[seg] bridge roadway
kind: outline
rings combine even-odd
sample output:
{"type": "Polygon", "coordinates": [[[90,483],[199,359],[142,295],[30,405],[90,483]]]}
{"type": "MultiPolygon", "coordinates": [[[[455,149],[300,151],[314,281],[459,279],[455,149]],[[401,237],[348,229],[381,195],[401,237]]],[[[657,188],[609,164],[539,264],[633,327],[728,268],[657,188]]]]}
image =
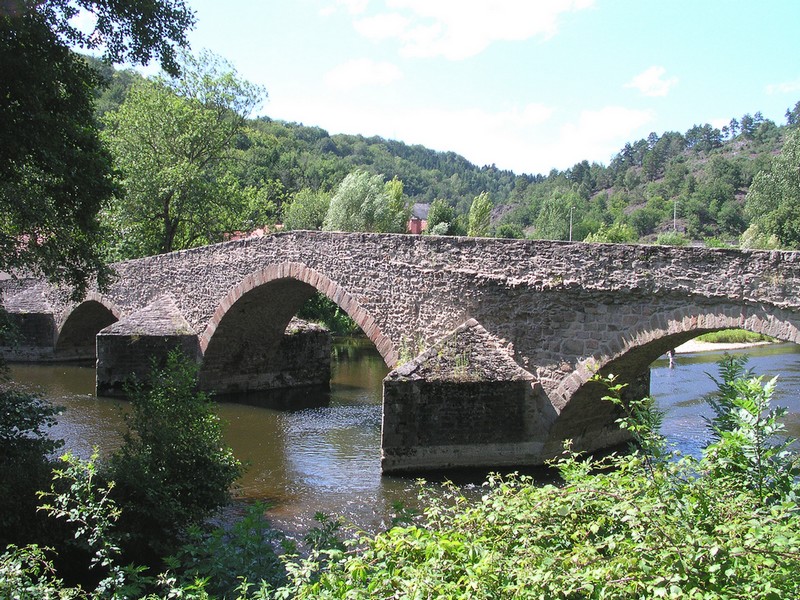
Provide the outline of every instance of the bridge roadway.
{"type": "Polygon", "coordinates": [[[327,382],[325,334],[291,320],[303,304],[317,289],[333,300],[357,322],[393,370],[384,381],[382,463],[385,472],[460,466],[534,465],[560,453],[563,439],[572,438],[576,448],[593,451],[624,440],[614,423],[615,411],[600,400],[601,391],[591,379],[593,372],[617,373],[632,394],[648,393],[649,363],[669,349],[704,332],[736,326],[792,342],[798,341],[800,255],[792,252],[664,247],[357,233],[288,232],[114,264],[118,276],[108,290],[92,290],[81,303],[63,301],[64,293],[38,282],[6,283],[2,303],[24,328],[27,343],[6,357],[45,360],[97,356],[99,392],[117,390],[122,380],[169,347],[178,345],[198,359],[201,386],[223,393],[327,382]]]}

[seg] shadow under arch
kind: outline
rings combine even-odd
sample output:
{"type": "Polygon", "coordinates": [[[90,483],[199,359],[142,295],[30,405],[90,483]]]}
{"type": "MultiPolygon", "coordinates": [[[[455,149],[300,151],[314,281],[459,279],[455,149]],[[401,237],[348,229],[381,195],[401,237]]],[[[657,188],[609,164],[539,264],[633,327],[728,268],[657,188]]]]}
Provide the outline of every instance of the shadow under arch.
{"type": "Polygon", "coordinates": [[[666,352],[702,334],[727,329],[742,329],[794,343],[800,342],[800,315],[775,306],[721,303],[707,306],[690,305],[654,314],[629,331],[621,331],[602,345],[596,356],[581,361],[576,370],[562,382],[554,395],[565,402],[550,432],[548,445],[560,445],[562,439],[573,438],[576,449],[590,451],[609,445],[605,443],[598,444],[594,441],[615,438],[614,443],[625,441],[615,422],[621,413],[612,404],[601,399],[607,392],[603,385],[591,380],[595,372],[602,375],[615,374],[620,382],[627,383],[626,395],[641,398],[650,394],[650,365],[666,352]]]}
{"type": "MultiPolygon", "coordinates": [[[[291,320],[307,300],[318,291],[326,295],[353,319],[375,346],[389,367],[397,361],[397,354],[390,339],[383,334],[372,316],[340,285],[323,274],[301,263],[283,262],[248,275],[223,298],[204,331],[199,335],[202,358],[200,373],[201,382],[211,387],[210,381],[231,380],[230,374],[239,373],[241,382],[228,385],[231,392],[247,388],[247,377],[266,370],[276,363],[278,353],[291,320]]],[[[271,382],[268,387],[282,387],[282,382],[271,382]]],[[[329,346],[324,346],[328,355],[323,358],[329,366],[329,346]]]]}
{"type": "Polygon", "coordinates": [[[101,330],[118,321],[121,313],[118,308],[98,294],[89,293],[84,300],[70,310],[59,326],[54,351],[54,355],[57,360],[88,360],[96,358],[96,336],[101,330]]]}

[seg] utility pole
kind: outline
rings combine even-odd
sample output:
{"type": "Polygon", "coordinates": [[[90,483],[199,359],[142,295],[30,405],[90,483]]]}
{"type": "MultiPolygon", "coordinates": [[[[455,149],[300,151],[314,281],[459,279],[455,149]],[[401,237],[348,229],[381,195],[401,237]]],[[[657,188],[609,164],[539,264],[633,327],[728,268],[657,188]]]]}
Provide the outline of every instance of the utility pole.
{"type": "Polygon", "coordinates": [[[673,231],[676,232],[677,230],[676,224],[677,206],[677,198],[673,198],[673,231]]]}

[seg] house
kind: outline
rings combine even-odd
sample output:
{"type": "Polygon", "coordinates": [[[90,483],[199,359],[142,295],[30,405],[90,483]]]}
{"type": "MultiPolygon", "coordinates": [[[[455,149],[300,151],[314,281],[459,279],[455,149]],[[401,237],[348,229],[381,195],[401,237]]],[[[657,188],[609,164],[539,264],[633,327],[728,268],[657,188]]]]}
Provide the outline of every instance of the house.
{"type": "Polygon", "coordinates": [[[427,229],[427,222],[430,204],[424,203],[416,203],[412,206],[411,215],[407,227],[408,232],[412,234],[420,234],[427,229]]]}

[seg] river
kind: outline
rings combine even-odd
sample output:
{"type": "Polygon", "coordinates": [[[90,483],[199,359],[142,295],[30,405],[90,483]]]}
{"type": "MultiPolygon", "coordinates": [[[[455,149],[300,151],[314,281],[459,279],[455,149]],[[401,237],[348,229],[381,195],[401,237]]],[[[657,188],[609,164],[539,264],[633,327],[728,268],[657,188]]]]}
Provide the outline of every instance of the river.
{"type": "MultiPolygon", "coordinates": [[[[288,408],[272,408],[254,403],[220,402],[219,414],[226,423],[226,439],[237,457],[249,464],[235,494],[245,500],[261,499],[273,505],[268,514],[278,527],[290,532],[303,532],[311,526],[316,511],[343,516],[345,520],[369,531],[385,527],[395,501],[414,507],[416,496],[416,479],[380,475],[380,423],[381,382],[387,370],[375,348],[367,340],[353,339],[334,344],[331,394],[297,403],[288,408]]],[[[119,446],[126,401],[94,397],[94,370],[91,366],[13,364],[10,375],[18,383],[45,396],[65,409],[51,435],[66,440],[66,448],[86,458],[96,445],[104,454],[119,446]]],[[[683,452],[698,453],[706,436],[703,416],[711,415],[702,398],[716,388],[706,373],[716,374],[716,363],[721,353],[678,354],[676,368],[670,369],[666,360],[656,361],[651,368],[651,392],[665,414],[663,433],[683,452]]],[[[791,436],[800,438],[800,345],[782,344],[747,349],[749,364],[756,374],[780,375],[775,403],[788,408],[786,423],[791,436]]],[[[462,475],[466,486],[482,482],[484,473],[462,475]]]]}

